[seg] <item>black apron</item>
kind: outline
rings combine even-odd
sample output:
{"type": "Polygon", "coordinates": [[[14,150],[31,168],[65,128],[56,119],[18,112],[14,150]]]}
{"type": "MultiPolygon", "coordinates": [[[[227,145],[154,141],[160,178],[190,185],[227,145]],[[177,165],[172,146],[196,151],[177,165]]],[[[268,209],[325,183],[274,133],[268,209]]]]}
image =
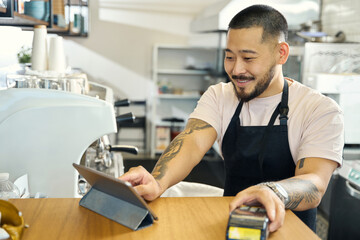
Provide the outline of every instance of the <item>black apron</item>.
{"type": "MultiPolygon", "coordinates": [[[[227,129],[222,142],[222,149],[225,165],[226,175],[224,191],[224,196],[234,196],[239,192],[249,187],[262,182],[271,181],[276,181],[292,177],[294,176],[296,167],[291,154],[288,141],[287,117],[288,111],[288,83],[284,79],[284,87],[281,101],[273,113],[267,126],[241,126],[240,121],[240,114],[243,103],[244,102],[240,101],[227,129]],[[280,113],[280,125],[273,126],[276,118],[280,113]]],[[[294,211],[295,214],[310,228],[315,232],[316,222],[316,208],[303,211],[294,211]]]]}

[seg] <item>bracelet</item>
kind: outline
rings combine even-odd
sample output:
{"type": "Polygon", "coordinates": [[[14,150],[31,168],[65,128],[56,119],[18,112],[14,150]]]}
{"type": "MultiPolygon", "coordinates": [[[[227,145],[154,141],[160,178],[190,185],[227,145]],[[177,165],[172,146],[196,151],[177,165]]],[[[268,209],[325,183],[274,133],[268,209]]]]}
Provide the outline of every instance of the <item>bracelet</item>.
{"type": "Polygon", "coordinates": [[[286,205],[289,201],[288,193],[286,191],[281,185],[274,182],[262,182],[264,183],[260,183],[257,185],[265,186],[269,188],[280,198],[282,202],[286,205]]]}

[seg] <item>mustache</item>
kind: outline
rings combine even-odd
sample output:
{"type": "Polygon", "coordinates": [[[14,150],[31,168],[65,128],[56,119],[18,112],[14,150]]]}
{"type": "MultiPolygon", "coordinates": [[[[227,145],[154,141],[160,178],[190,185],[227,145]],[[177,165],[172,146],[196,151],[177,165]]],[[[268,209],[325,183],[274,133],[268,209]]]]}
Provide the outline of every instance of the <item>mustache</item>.
{"type": "Polygon", "coordinates": [[[251,76],[239,75],[232,75],[232,79],[237,80],[255,80],[255,77],[251,76]]]}

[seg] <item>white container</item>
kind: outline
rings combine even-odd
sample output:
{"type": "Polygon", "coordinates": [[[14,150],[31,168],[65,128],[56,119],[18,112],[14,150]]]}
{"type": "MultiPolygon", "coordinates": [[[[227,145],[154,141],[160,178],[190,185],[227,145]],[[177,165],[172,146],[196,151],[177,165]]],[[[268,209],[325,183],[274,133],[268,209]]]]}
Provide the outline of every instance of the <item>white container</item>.
{"type": "Polygon", "coordinates": [[[41,71],[46,71],[48,68],[48,62],[47,41],[47,30],[45,25],[37,25],[35,26],[34,27],[34,33],[32,47],[32,55],[31,60],[32,66],[32,70],[41,71]]]}
{"type": "Polygon", "coordinates": [[[49,66],[48,66],[50,71],[54,71],[60,73],[64,73],[66,69],[66,60],[63,43],[63,38],[59,36],[55,36],[57,37],[52,37],[50,38],[49,47],[49,66]]]}
{"type": "Polygon", "coordinates": [[[0,199],[7,200],[11,198],[18,198],[20,197],[20,193],[18,188],[10,181],[9,180],[9,173],[0,173],[0,199]]]}

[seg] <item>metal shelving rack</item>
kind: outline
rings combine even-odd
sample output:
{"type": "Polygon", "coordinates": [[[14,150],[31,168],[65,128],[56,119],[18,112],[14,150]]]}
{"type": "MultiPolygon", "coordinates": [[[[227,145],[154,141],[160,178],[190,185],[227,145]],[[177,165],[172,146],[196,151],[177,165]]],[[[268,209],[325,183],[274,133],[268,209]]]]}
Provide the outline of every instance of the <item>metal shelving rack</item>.
{"type": "Polygon", "coordinates": [[[202,93],[206,90],[210,82],[207,82],[207,78],[210,77],[211,73],[216,67],[216,63],[217,49],[198,46],[186,46],[162,44],[154,46],[153,55],[152,79],[155,85],[159,84],[161,89],[161,82],[167,82],[173,87],[173,91],[156,93],[152,98],[151,105],[150,148],[152,157],[163,152],[156,147],[157,139],[157,127],[178,127],[183,128],[188,116],[193,110],[202,93]],[[172,117],[184,119],[183,123],[171,123],[162,120],[165,118],[174,118],[172,117]],[[177,93],[175,89],[180,90],[177,93]]]}
{"type": "Polygon", "coordinates": [[[38,25],[43,25],[47,26],[47,30],[49,33],[53,33],[64,36],[84,37],[88,37],[89,21],[89,7],[88,0],[64,0],[64,8],[65,15],[66,27],[60,27],[54,24],[53,3],[56,0],[48,0],[50,6],[49,11],[49,20],[47,21],[40,20],[24,14],[21,14],[15,11],[13,13],[13,18],[0,18],[0,25],[7,26],[16,26],[20,27],[24,30],[33,30],[33,26],[38,25]],[[80,26],[79,31],[74,31],[73,25],[74,21],[70,21],[75,17],[73,13],[75,7],[77,9],[79,21],[76,23],[80,26]]]}
{"type": "MultiPolygon", "coordinates": [[[[65,16],[67,23],[68,28],[66,34],[62,34],[68,36],[73,36],[86,37],[88,36],[89,22],[89,5],[88,0],[66,0],[65,7],[65,16]],[[80,27],[75,31],[76,26],[74,26],[76,22],[75,18],[75,14],[78,14],[79,19],[77,23],[80,27]]],[[[60,35],[62,35],[61,32],[60,35]]]]}

